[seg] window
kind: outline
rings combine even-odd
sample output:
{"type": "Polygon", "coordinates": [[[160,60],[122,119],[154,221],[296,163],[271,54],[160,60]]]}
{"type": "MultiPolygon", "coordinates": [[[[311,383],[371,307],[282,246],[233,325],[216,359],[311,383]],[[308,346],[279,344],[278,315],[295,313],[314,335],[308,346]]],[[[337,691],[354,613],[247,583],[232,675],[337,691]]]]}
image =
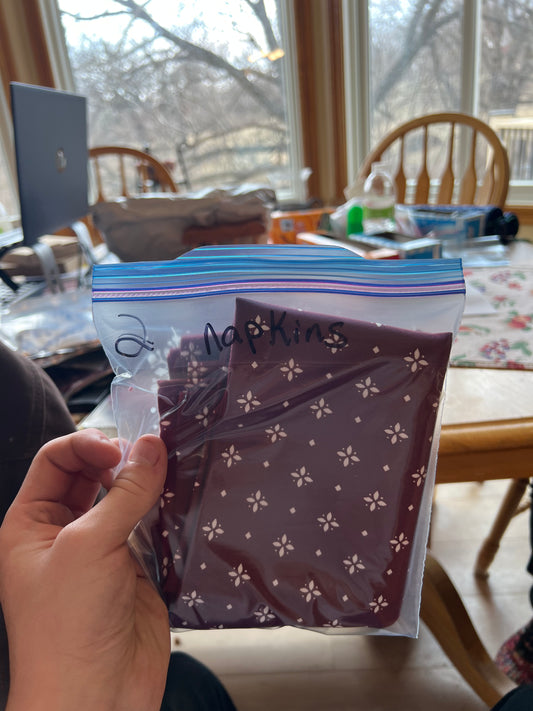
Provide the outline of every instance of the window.
{"type": "Polygon", "coordinates": [[[462,111],[476,115],[490,124],[499,135],[508,150],[512,170],[509,202],[533,200],[533,86],[530,78],[533,70],[533,6],[529,0],[433,0],[426,2],[415,0],[369,0],[368,7],[345,0],[347,62],[356,68],[352,76],[348,75],[348,111],[355,118],[347,122],[349,127],[360,126],[361,134],[354,132],[348,140],[356,157],[351,165],[352,178],[369,149],[383,135],[402,122],[425,113],[443,111],[462,111]],[[364,47],[356,53],[353,46],[364,47]]]}
{"type": "Polygon", "coordinates": [[[257,183],[272,185],[279,195],[295,195],[296,142],[288,138],[299,133],[291,129],[291,117],[286,97],[291,74],[281,6],[273,0],[230,2],[226,0],[203,0],[195,2],[96,0],[89,5],[83,0],[58,0],[76,89],[88,98],[89,116],[89,142],[91,146],[117,144],[146,149],[168,166],[181,189],[196,190],[211,186],[257,183]]]}

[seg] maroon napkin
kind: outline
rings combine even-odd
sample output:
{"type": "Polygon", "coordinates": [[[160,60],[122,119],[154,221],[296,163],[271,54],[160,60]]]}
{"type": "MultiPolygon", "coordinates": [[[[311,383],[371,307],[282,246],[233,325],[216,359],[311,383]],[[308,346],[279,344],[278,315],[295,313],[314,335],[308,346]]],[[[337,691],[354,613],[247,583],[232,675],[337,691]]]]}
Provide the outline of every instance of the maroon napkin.
{"type": "Polygon", "coordinates": [[[191,340],[193,380],[182,351],[169,354],[170,380],[160,384],[161,434],[169,449],[169,474],[158,521],[152,531],[158,558],[162,588],[173,627],[207,628],[294,625],[309,627],[387,627],[397,620],[405,593],[406,578],[429,459],[436,415],[452,341],[451,333],[429,334],[277,307],[237,298],[234,322],[223,336],[207,329],[205,338],[191,340]]]}

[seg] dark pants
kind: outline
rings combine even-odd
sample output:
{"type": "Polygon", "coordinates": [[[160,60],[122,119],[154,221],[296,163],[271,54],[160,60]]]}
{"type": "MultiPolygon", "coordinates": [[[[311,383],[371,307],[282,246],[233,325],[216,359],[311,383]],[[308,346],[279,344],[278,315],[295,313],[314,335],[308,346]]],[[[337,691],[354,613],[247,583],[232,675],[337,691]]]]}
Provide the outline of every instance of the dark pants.
{"type": "Polygon", "coordinates": [[[521,686],[511,691],[505,696],[493,707],[492,711],[531,711],[533,708],[533,686],[521,686]]]}

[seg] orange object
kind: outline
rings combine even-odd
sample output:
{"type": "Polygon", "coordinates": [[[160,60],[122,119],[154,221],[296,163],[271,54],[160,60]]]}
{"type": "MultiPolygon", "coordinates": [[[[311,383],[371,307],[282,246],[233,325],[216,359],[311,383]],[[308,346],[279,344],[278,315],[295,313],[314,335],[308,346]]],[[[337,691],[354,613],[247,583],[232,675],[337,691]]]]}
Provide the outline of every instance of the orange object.
{"type": "Polygon", "coordinates": [[[295,243],[296,235],[302,232],[314,232],[318,230],[323,216],[333,212],[335,208],[320,208],[318,209],[295,211],[274,211],[271,215],[271,220],[270,241],[276,243],[295,243]]]}

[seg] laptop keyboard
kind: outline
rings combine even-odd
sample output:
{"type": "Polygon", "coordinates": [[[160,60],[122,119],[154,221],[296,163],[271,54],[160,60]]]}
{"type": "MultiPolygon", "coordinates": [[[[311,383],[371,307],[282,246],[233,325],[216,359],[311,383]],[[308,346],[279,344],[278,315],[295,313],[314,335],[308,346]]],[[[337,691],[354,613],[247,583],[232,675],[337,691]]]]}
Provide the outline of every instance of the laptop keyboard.
{"type": "Polygon", "coordinates": [[[44,281],[40,282],[21,282],[17,291],[13,291],[4,281],[0,279],[0,304],[2,308],[8,307],[26,298],[40,294],[44,291],[46,284],[44,281]]]}

